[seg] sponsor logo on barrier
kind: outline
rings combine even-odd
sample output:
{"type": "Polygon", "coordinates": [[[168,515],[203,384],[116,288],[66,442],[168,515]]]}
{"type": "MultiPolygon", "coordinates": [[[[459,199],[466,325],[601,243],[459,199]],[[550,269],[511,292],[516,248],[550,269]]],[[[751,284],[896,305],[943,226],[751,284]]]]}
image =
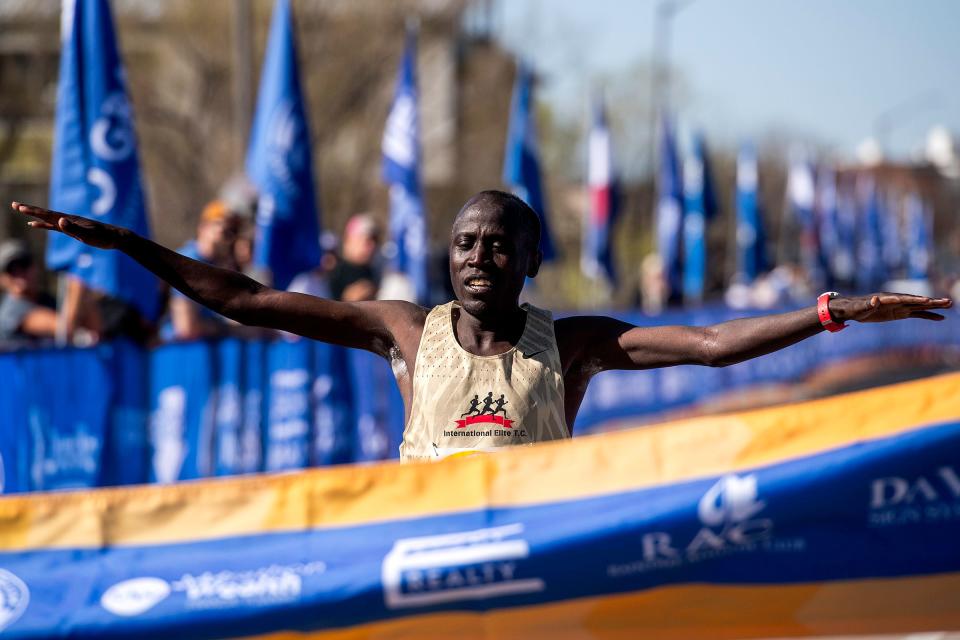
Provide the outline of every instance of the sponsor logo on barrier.
{"type": "Polygon", "coordinates": [[[29,603],[29,590],[24,582],[14,574],[4,569],[0,569],[0,632],[20,618],[29,603]]]}
{"type": "Polygon", "coordinates": [[[960,520],[960,474],[955,466],[946,465],[935,468],[923,475],[901,476],[890,476],[875,478],[870,485],[870,496],[868,521],[870,525],[878,527],[936,523],[960,520]]]}
{"type": "Polygon", "coordinates": [[[524,529],[522,523],[441,535],[399,539],[383,560],[382,576],[386,606],[391,610],[436,604],[539,592],[545,589],[544,580],[526,574],[524,563],[530,552],[528,543],[520,537],[524,529]]]}
{"type": "Polygon", "coordinates": [[[225,609],[237,606],[263,605],[290,602],[299,598],[302,592],[303,577],[326,572],[326,565],[322,561],[290,565],[277,565],[246,571],[234,571],[204,572],[197,575],[184,573],[178,580],[170,581],[154,577],[138,577],[115,584],[108,589],[101,598],[101,604],[106,610],[125,617],[141,615],[175,594],[184,594],[186,609],[225,609]]]}
{"type": "Polygon", "coordinates": [[[165,388],[157,395],[156,406],[150,417],[149,431],[151,444],[153,450],[152,457],[153,473],[158,483],[172,483],[178,479],[187,454],[184,441],[187,401],[185,388],[177,385],[165,388]]]}
{"type": "Polygon", "coordinates": [[[657,531],[644,534],[641,538],[642,559],[632,562],[608,565],[607,572],[610,577],[617,577],[654,570],[673,568],[739,553],[758,552],[793,552],[805,550],[805,541],[801,538],[777,538],[773,536],[774,523],[770,518],[760,517],[767,503],[759,499],[756,474],[744,476],[728,475],[721,478],[705,492],[698,504],[697,513],[701,526],[694,535],[681,538],[665,531],[657,531]]]}
{"type": "Polygon", "coordinates": [[[130,617],[140,615],[168,597],[171,590],[169,583],[160,578],[152,577],[140,577],[121,582],[112,586],[105,591],[100,600],[101,604],[106,610],[119,616],[130,617]]]}

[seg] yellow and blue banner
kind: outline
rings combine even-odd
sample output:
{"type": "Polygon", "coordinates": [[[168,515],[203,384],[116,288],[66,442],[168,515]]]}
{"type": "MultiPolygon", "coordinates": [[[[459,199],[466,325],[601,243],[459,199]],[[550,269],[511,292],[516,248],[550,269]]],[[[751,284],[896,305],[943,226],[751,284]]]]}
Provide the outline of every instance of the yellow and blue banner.
{"type": "Polygon", "coordinates": [[[430,464],[345,466],[297,473],[201,481],[176,485],[15,496],[0,500],[0,628],[10,638],[72,637],[465,638],[587,637],[736,638],[960,629],[960,373],[798,405],[703,418],[430,464]]]}

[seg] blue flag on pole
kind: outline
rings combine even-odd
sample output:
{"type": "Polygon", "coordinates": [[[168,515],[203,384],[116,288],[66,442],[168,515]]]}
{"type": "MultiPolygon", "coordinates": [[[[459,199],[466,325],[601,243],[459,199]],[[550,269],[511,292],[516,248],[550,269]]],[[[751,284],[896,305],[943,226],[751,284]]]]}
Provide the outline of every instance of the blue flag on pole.
{"type": "MultiPolygon", "coordinates": [[[[150,231],[144,203],[132,109],[127,96],[125,75],[117,46],[108,0],[65,0],[62,8],[61,59],[55,118],[49,205],[52,209],[91,217],[99,221],[128,228],[148,238],[150,231]]],[[[159,290],[154,276],[120,251],[101,251],[84,245],[62,234],[53,234],[49,236],[46,258],[49,269],[68,271],[91,287],[132,304],[146,317],[155,317],[159,290]]]]}
{"type": "Polygon", "coordinates": [[[818,241],[823,260],[825,283],[828,288],[835,289],[840,278],[838,266],[842,248],[842,244],[837,202],[836,178],[833,169],[827,166],[820,166],[817,172],[815,184],[815,224],[818,241]]]}
{"type": "Polygon", "coordinates": [[[544,261],[553,260],[557,255],[548,223],[547,205],[541,175],[535,116],[533,109],[533,73],[525,63],[521,61],[518,66],[516,79],[513,90],[503,172],[503,180],[515,194],[526,202],[539,215],[541,227],[541,239],[540,246],[544,261]]]}
{"type": "Polygon", "coordinates": [[[383,162],[382,166],[383,178],[389,186],[390,208],[390,235],[395,247],[392,268],[410,278],[418,302],[427,303],[429,294],[428,273],[428,250],[425,208],[421,188],[419,170],[420,160],[418,98],[416,75],[416,32],[412,29],[408,29],[405,48],[398,75],[393,102],[386,123],[382,142],[383,162]]]}
{"type": "Polygon", "coordinates": [[[319,223],[314,184],[309,129],[299,78],[296,48],[290,0],[277,0],[273,14],[246,164],[249,177],[259,192],[254,253],[255,267],[271,270],[273,287],[285,289],[297,274],[314,268],[320,263],[319,223]]]}
{"type": "Polygon", "coordinates": [[[659,147],[660,152],[656,186],[657,192],[656,226],[657,238],[657,249],[663,262],[663,268],[667,283],[669,299],[676,299],[682,294],[682,264],[683,192],[682,177],[672,124],[665,114],[661,120],[659,147]]]}
{"type": "Polygon", "coordinates": [[[744,283],[751,283],[766,267],[765,235],[758,200],[758,170],[756,153],[752,145],[744,144],[741,148],[737,161],[737,187],[736,196],[738,221],[736,234],[738,251],[738,274],[744,283]]]}
{"type": "Polygon", "coordinates": [[[832,262],[835,276],[840,283],[850,286],[854,286],[857,251],[857,211],[855,195],[849,190],[843,191],[838,188],[837,193],[837,230],[838,246],[832,262]]]}
{"type": "Polygon", "coordinates": [[[892,197],[885,193],[880,195],[880,210],[882,237],[882,255],[885,271],[889,274],[893,274],[899,271],[903,265],[905,249],[903,235],[901,228],[901,220],[896,209],[891,204],[892,197]]]}
{"type": "Polygon", "coordinates": [[[824,271],[821,259],[821,250],[815,215],[815,201],[816,195],[814,169],[803,153],[796,152],[791,159],[787,180],[787,202],[799,228],[800,260],[810,280],[818,286],[822,286],[824,279],[824,271]]]}
{"type": "Polygon", "coordinates": [[[862,176],[857,184],[857,192],[860,208],[860,212],[857,237],[857,260],[856,283],[860,292],[877,291],[886,279],[882,250],[883,245],[881,209],[880,200],[874,180],[871,176],[862,176]]]}
{"type": "Polygon", "coordinates": [[[616,180],[613,171],[612,149],[610,132],[607,122],[604,105],[602,99],[595,104],[594,121],[589,135],[588,148],[588,179],[589,205],[584,226],[584,234],[581,261],[581,269],[586,276],[593,278],[605,276],[613,285],[617,280],[613,252],[613,227],[618,211],[616,180]]]}
{"type": "Polygon", "coordinates": [[[685,211],[683,229],[684,258],[683,263],[683,293],[685,302],[701,302],[704,293],[706,274],[706,222],[715,215],[717,208],[703,137],[699,132],[693,136],[691,153],[683,163],[683,186],[685,211]]]}
{"type": "Polygon", "coordinates": [[[907,276],[912,279],[928,279],[931,259],[931,234],[927,209],[919,196],[915,193],[908,195],[906,204],[907,249],[907,276]]]}

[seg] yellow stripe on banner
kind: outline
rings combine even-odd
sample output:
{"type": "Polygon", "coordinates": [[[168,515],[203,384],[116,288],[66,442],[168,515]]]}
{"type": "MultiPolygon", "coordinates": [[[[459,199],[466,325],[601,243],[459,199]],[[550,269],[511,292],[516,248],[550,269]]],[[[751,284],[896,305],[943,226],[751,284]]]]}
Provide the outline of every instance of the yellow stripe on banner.
{"type": "Polygon", "coordinates": [[[438,640],[455,637],[459,640],[548,638],[555,640],[617,640],[634,638],[724,640],[751,638],[908,633],[960,629],[960,573],[916,578],[847,581],[818,584],[741,586],[707,585],[656,588],[647,591],[480,613],[459,612],[430,614],[309,634],[288,632],[259,636],[256,640],[359,640],[388,638],[392,640],[438,640]]]}
{"type": "Polygon", "coordinates": [[[829,450],[859,441],[893,435],[927,424],[960,419],[960,373],[805,403],[723,416],[698,418],[637,429],[434,463],[343,466],[288,474],[259,475],[156,486],[17,496],[0,499],[0,549],[97,547],[107,545],[162,544],[303,528],[345,526],[479,509],[490,506],[518,506],[622,492],[757,466],[829,450]]]}

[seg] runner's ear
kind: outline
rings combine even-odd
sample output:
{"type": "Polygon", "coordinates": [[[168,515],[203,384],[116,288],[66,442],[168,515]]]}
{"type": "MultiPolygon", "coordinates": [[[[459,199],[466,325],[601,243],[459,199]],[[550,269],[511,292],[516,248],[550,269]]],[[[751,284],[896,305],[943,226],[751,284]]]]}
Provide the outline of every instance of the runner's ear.
{"type": "Polygon", "coordinates": [[[530,255],[528,259],[527,273],[527,277],[534,278],[538,274],[543,255],[541,251],[538,249],[530,255]]]}

